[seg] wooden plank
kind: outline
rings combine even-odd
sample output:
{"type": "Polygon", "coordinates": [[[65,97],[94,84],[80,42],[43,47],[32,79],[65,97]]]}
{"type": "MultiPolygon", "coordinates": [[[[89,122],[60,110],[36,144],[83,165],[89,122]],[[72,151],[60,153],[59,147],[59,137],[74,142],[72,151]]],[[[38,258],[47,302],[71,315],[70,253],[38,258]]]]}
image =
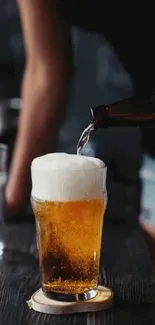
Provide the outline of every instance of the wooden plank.
{"type": "Polygon", "coordinates": [[[0,299],[0,324],[13,325],[11,324],[20,325],[44,325],[42,324],[65,325],[83,325],[120,324],[123,320],[126,325],[137,325],[153,324],[155,320],[155,311],[154,306],[141,305],[137,305],[125,307],[121,299],[123,299],[127,302],[131,303],[144,302],[155,302],[155,281],[151,276],[149,256],[146,244],[142,233],[138,227],[127,224],[121,224],[114,222],[114,218],[109,218],[105,223],[103,235],[103,243],[101,265],[101,273],[100,282],[109,286],[114,290],[119,299],[116,300],[117,308],[115,307],[111,310],[107,312],[90,313],[68,316],[57,316],[45,315],[29,310],[26,302],[32,294],[39,286],[39,269],[37,260],[36,245],[34,226],[26,224],[6,225],[1,220],[0,223],[1,230],[0,235],[0,299]],[[150,323],[150,316],[152,319],[150,323]]]}

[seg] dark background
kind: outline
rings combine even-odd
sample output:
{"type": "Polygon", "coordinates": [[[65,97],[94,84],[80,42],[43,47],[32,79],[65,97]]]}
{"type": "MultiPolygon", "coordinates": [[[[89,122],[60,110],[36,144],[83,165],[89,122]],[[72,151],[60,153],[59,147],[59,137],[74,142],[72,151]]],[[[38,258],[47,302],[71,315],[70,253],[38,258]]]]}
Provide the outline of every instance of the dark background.
{"type": "MultiPolygon", "coordinates": [[[[68,112],[66,120],[59,133],[59,141],[57,150],[62,150],[73,153],[76,151],[76,144],[81,132],[88,124],[90,119],[89,110],[91,106],[119,100],[133,95],[135,90],[134,85],[130,76],[125,70],[120,60],[120,49],[129,49],[127,61],[130,57],[130,65],[135,66],[135,60],[131,61],[134,54],[138,57],[137,47],[133,47],[135,40],[132,42],[128,35],[129,31],[124,37],[121,28],[125,21],[125,17],[118,27],[119,37],[115,40],[119,45],[119,52],[115,45],[114,39],[112,23],[108,25],[109,35],[105,28],[106,39],[100,29],[100,25],[105,25],[107,20],[104,19],[101,24],[102,15],[98,6],[99,19],[100,23],[96,28],[97,32],[83,30],[79,27],[73,27],[72,32],[75,72],[72,83],[72,87],[68,107],[68,112]],[[108,37],[113,46],[106,40],[108,37]]],[[[108,164],[110,177],[118,178],[118,175],[122,175],[125,180],[137,180],[142,157],[142,145],[141,130],[124,128],[120,129],[115,128],[102,131],[94,132],[90,142],[86,149],[85,154],[95,155],[101,158],[108,164]]],[[[0,10],[0,99],[3,99],[20,96],[20,86],[24,64],[24,48],[18,11],[15,0],[7,0],[1,1],[0,10]]],[[[81,16],[81,25],[83,28],[85,22],[84,7],[83,7],[83,16],[81,16]]],[[[136,44],[142,45],[141,36],[136,44]]],[[[139,29],[136,29],[137,37],[140,35],[139,29]]],[[[149,138],[145,136],[145,144],[149,138]]],[[[92,17],[87,17],[88,22],[92,17]]],[[[71,14],[73,18],[73,8],[71,14]]],[[[81,4],[79,3],[79,9],[81,4]]]]}

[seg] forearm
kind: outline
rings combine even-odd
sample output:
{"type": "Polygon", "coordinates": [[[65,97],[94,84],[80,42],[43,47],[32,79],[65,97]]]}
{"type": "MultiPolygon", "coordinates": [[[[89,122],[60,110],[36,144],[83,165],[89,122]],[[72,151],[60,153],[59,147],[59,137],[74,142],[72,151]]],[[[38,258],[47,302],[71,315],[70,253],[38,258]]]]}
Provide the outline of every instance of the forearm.
{"type": "Polygon", "coordinates": [[[22,152],[23,160],[31,160],[31,155],[35,155],[36,150],[36,154],[49,150],[49,147],[52,143],[55,132],[57,132],[59,127],[59,123],[65,107],[65,102],[67,94],[67,77],[64,72],[63,77],[60,72],[56,75],[53,71],[53,78],[49,74],[49,72],[43,71],[34,72],[28,69],[26,70],[23,89],[22,94],[22,107],[20,116],[16,147],[21,151],[21,146],[24,146],[25,150],[27,148],[27,152],[22,152]]]}
{"type": "Polygon", "coordinates": [[[39,141],[40,145],[40,151],[46,144],[48,148],[48,138],[50,140],[56,129],[56,121],[58,121],[63,110],[70,79],[71,55],[70,35],[68,27],[61,16],[61,8],[57,6],[57,1],[53,0],[21,0],[19,5],[25,42],[26,58],[27,62],[25,74],[22,91],[23,107],[21,112],[17,144],[17,148],[19,143],[26,145],[27,140],[29,144],[29,138],[32,140],[31,147],[33,152],[35,151],[36,142],[39,141]]]}
{"type": "Polygon", "coordinates": [[[38,71],[34,71],[32,67],[28,67],[25,72],[22,95],[22,105],[16,142],[10,172],[9,180],[7,188],[7,200],[9,203],[10,207],[13,206],[15,201],[21,202],[27,199],[30,192],[30,164],[34,157],[41,155],[50,151],[56,136],[64,110],[67,93],[67,79],[68,81],[67,71],[61,71],[56,75],[53,70],[53,74],[54,78],[52,78],[52,70],[49,76],[49,72],[43,71],[38,68],[38,71]],[[19,192],[19,188],[21,188],[21,192],[19,192]]]}
{"type": "Polygon", "coordinates": [[[68,89],[71,69],[71,50],[70,35],[68,27],[61,17],[61,8],[57,8],[57,1],[53,0],[22,0],[19,5],[24,34],[27,63],[23,85],[22,92],[23,107],[21,112],[16,149],[16,154],[21,151],[20,146],[24,145],[25,148],[29,146],[28,152],[22,153],[23,159],[31,161],[32,152],[38,154],[43,152],[49,149],[49,141],[51,142],[57,128],[57,124],[63,113],[67,93],[68,89]],[[36,148],[37,144],[38,141],[39,148],[36,148]]]}
{"type": "Polygon", "coordinates": [[[53,0],[22,0],[19,4],[23,29],[25,43],[26,57],[26,67],[22,90],[22,105],[17,136],[6,193],[7,202],[10,206],[19,205],[25,201],[26,196],[30,195],[30,166],[31,162],[35,156],[41,155],[49,151],[58,129],[60,120],[64,110],[69,84],[71,68],[71,46],[69,30],[64,19],[61,19],[61,8],[57,8],[57,1],[53,0]]]}

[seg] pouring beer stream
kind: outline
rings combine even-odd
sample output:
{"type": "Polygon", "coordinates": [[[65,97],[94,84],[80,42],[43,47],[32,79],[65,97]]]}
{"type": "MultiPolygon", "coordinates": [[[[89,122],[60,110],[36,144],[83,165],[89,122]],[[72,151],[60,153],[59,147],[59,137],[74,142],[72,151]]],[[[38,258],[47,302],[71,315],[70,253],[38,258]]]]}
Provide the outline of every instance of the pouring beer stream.
{"type": "Polygon", "coordinates": [[[92,131],[95,130],[110,127],[155,127],[155,91],[150,95],[145,95],[141,97],[136,97],[136,96],[107,105],[102,105],[94,107],[90,109],[91,115],[91,122],[87,128],[83,132],[78,142],[77,147],[77,153],[78,155],[82,154],[84,148],[88,142],[92,131]]]}

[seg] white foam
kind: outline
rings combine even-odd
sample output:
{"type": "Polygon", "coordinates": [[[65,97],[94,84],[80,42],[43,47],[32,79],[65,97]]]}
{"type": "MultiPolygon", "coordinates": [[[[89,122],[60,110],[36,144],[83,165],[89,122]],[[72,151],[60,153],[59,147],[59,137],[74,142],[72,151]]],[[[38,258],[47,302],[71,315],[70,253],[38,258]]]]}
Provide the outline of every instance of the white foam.
{"type": "Polygon", "coordinates": [[[32,188],[32,196],[41,200],[54,201],[66,201],[85,200],[94,199],[98,198],[103,197],[103,190],[105,189],[106,175],[106,167],[104,163],[100,160],[96,158],[75,155],[71,155],[64,153],[52,153],[34,159],[31,166],[32,188]]]}

